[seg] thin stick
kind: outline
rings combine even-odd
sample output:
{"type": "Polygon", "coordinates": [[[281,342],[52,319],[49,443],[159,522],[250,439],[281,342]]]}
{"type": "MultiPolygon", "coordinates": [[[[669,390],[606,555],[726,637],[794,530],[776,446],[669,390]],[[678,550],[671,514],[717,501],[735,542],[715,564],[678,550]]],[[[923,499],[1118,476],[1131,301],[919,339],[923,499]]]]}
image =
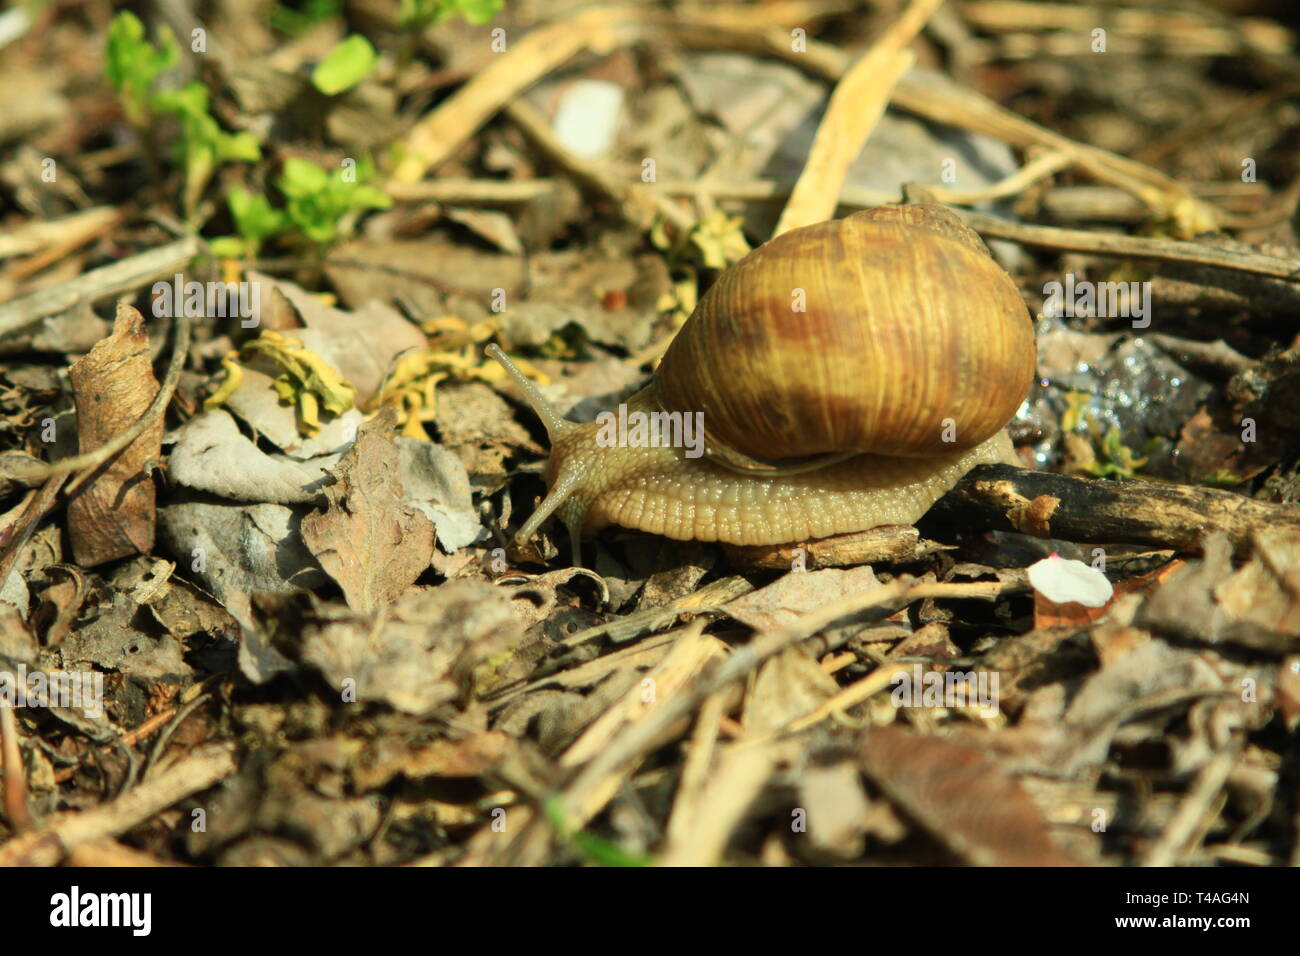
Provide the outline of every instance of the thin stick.
{"type": "Polygon", "coordinates": [[[1197,264],[1294,281],[1300,280],[1300,262],[1261,254],[1237,252],[1189,241],[1127,236],[1083,230],[1073,230],[1019,223],[993,216],[964,210],[953,210],[969,225],[984,236],[1011,240],[1028,246],[1089,253],[1103,256],[1130,257],[1197,264]]]}
{"type": "Polygon", "coordinates": [[[877,588],[849,595],[806,613],[791,625],[764,631],[736,650],[706,677],[664,701],[637,723],[630,726],[587,764],[565,790],[564,807],[567,818],[579,818],[581,814],[598,812],[588,798],[593,789],[612,772],[646,754],[672,725],[688,716],[703,700],[751,674],[778,652],[836,623],[865,616],[872,621],[890,615],[906,604],[929,597],[971,597],[991,599],[1004,590],[1003,582],[947,583],[919,582],[905,575],[877,588]]]}
{"type": "Polygon", "coordinates": [[[658,215],[681,230],[688,230],[694,220],[659,191],[640,189],[641,181],[623,179],[613,176],[601,167],[575,156],[554,135],[545,117],[535,108],[520,99],[506,107],[505,113],[546,157],[588,189],[597,192],[613,202],[625,219],[643,229],[651,226],[658,215]]]}
{"type": "Polygon", "coordinates": [[[237,767],[233,745],[222,744],[199,749],[166,771],[108,803],[87,811],[64,813],[48,819],[37,828],[14,838],[0,846],[0,866],[53,866],[80,847],[126,832],[170,806],[209,787],[233,773],[237,767]]]}
{"type": "MultiPolygon", "coordinates": [[[[411,183],[389,182],[385,188],[394,199],[406,202],[428,201],[465,205],[494,205],[523,203],[555,191],[559,181],[550,177],[524,181],[480,179],[438,179],[411,183]]],[[[1018,195],[1031,186],[1071,165],[1071,158],[1061,152],[1049,152],[1035,158],[1010,175],[985,187],[964,190],[935,185],[926,186],[938,202],[965,206],[1018,195]]],[[[737,180],[709,181],[662,179],[647,185],[648,190],[678,197],[695,198],[705,196],[713,200],[774,201],[788,199],[795,184],[773,180],[737,180]]],[[[876,190],[846,185],[840,190],[840,205],[867,207],[902,201],[900,191],[876,190]]],[[[608,177],[615,178],[617,173],[607,172],[608,177]]]]}
{"type": "Polygon", "coordinates": [[[906,10],[844,75],[836,86],[820,125],[803,171],[774,231],[776,235],[833,217],[841,189],[849,168],[883,115],[895,84],[914,62],[914,57],[906,48],[944,0],[914,0],[906,10]]]}
{"type": "Polygon", "coordinates": [[[1216,799],[1222,790],[1239,754],[1240,744],[1231,744],[1228,748],[1219,752],[1200,770],[1191,787],[1161,835],[1146,851],[1140,865],[1144,867],[1163,867],[1175,865],[1188,851],[1192,842],[1216,799]]]}
{"type": "Polygon", "coordinates": [[[394,178],[400,182],[414,182],[449,157],[495,113],[529,86],[585,49],[611,51],[627,42],[624,32],[640,15],[635,9],[598,7],[538,28],[513,43],[467,83],[411,129],[404,143],[404,156],[395,171],[394,178]]]}
{"type": "Polygon", "coordinates": [[[187,263],[200,251],[200,239],[191,236],[91,271],[65,283],[28,294],[0,307],[0,338],[16,333],[50,316],[60,314],[82,303],[90,303],[137,288],[142,283],[187,263]]]}

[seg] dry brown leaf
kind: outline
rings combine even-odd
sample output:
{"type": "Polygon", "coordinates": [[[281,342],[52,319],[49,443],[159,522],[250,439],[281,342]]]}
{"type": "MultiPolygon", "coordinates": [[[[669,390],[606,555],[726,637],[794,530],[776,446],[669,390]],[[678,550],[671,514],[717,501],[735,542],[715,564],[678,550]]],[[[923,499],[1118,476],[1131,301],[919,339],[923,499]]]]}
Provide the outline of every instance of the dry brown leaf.
{"type": "Polygon", "coordinates": [[[1162,581],[1137,616],[1137,625],[1210,642],[1229,641],[1258,649],[1275,652],[1292,652],[1300,635],[1300,542],[1300,536],[1284,531],[1257,532],[1252,539],[1252,553],[1248,561],[1234,572],[1231,544],[1221,532],[1206,538],[1202,560],[1187,562],[1162,581]]]}
{"type": "Polygon", "coordinates": [[[403,503],[404,491],[400,473],[400,454],[396,443],[395,414],[389,407],[359,430],[357,440],[341,459],[334,473],[335,482],[324,490],[329,503],[324,511],[304,516],[301,526],[303,541],[329,575],[339,584],[351,609],[368,612],[392,604],[430,565],[434,544],[434,524],[420,511],[403,503]]]}
{"type": "MultiPolygon", "coordinates": [[[[144,466],[160,457],[163,424],[160,418],[85,484],[68,505],[68,528],[75,559],[85,568],[137,553],[150,553],[155,537],[155,487],[144,466]]],[[[145,319],[137,309],[119,303],[112,333],[69,369],[77,412],[80,453],[93,451],[132,425],[151,404],[160,387],[153,373],[145,319]]]]}
{"type": "Polygon", "coordinates": [[[880,584],[869,566],[845,570],[831,568],[810,572],[791,572],[766,586],[729,602],[723,609],[729,616],[760,631],[792,625],[798,621],[801,615],[847,595],[875,588],[880,584]]]}
{"type": "Polygon", "coordinates": [[[878,727],[864,734],[859,756],[864,770],[895,804],[966,862],[976,865],[1013,866],[1070,866],[1078,863],[1052,841],[1037,806],[999,764],[974,747],[935,737],[926,737],[894,727],[878,727]]]}
{"type": "Polygon", "coordinates": [[[748,733],[758,734],[775,731],[815,710],[840,689],[835,679],[825,672],[811,656],[800,647],[788,647],[763,665],[753,682],[745,700],[742,723],[748,733]]]}
{"type": "Polygon", "coordinates": [[[513,598],[503,589],[481,581],[462,579],[431,588],[413,588],[380,614],[361,613],[335,604],[321,604],[301,627],[301,647],[287,649],[318,670],[333,687],[359,702],[380,701],[409,714],[426,714],[457,697],[468,698],[493,665],[522,642],[523,632],[513,598]]]}

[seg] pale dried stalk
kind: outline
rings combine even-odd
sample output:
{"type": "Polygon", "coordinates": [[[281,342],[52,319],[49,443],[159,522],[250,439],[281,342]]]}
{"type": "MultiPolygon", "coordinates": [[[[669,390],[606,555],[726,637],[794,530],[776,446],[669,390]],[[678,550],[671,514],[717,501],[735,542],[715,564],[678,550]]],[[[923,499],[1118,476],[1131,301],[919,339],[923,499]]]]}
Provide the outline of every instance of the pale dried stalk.
{"type": "Polygon", "coordinates": [[[670,840],[658,862],[660,866],[693,867],[710,866],[721,858],[731,834],[742,821],[770,778],[780,759],[791,754],[790,742],[780,743],[769,740],[759,746],[743,748],[729,747],[720,754],[717,768],[707,781],[699,798],[700,812],[689,832],[677,840],[670,840]]]}
{"type": "Polygon", "coordinates": [[[53,287],[36,291],[0,306],[0,338],[19,332],[49,316],[60,314],[83,303],[89,303],[134,289],[150,279],[161,276],[187,263],[200,251],[201,243],[196,237],[190,236],[168,244],[94,270],[53,287]]]}
{"type": "Polygon", "coordinates": [[[0,699],[0,754],[2,758],[4,791],[4,813],[11,827],[17,833],[31,828],[35,824],[27,805],[25,773],[18,744],[17,726],[13,707],[6,701],[0,699]]]}
{"type": "Polygon", "coordinates": [[[673,807],[666,830],[668,845],[678,845],[692,833],[699,814],[705,787],[714,758],[718,734],[729,697],[720,691],[708,697],[701,706],[686,754],[673,807]]]}
{"type": "Polygon", "coordinates": [[[775,235],[832,218],[850,165],[858,155],[887,107],[895,84],[913,64],[914,56],[906,49],[944,0],[915,0],[857,62],[845,72],[833,92],[815,137],[808,159],[774,231],[775,235]]]}

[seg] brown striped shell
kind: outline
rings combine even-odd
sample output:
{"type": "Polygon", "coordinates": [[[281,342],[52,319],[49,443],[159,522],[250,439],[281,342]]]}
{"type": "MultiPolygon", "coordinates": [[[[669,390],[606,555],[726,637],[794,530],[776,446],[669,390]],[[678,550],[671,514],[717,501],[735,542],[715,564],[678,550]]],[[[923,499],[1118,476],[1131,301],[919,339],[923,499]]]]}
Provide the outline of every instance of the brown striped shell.
{"type": "Polygon", "coordinates": [[[974,447],[1002,430],[1026,395],[1035,370],[1034,334],[1028,311],[1013,280],[994,261],[981,239],[944,206],[918,204],[880,207],[792,231],[767,242],[725,272],[707,292],[666,353],[655,377],[656,401],[668,411],[703,412],[710,456],[741,469],[771,467],[807,457],[867,452],[920,458],[974,447]]]}

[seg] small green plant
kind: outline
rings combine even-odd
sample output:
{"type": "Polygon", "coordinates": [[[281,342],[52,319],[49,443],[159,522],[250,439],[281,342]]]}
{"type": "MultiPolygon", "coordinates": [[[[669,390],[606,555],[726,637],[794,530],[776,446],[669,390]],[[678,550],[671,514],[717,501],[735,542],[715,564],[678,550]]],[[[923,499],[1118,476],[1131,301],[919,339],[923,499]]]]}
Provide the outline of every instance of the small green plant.
{"type": "Polygon", "coordinates": [[[158,31],[158,45],[151,44],[145,37],[145,25],[130,11],[123,11],[116,16],[110,25],[106,47],[106,75],[118,93],[129,123],[140,129],[148,127],[153,119],[150,98],[151,87],[160,74],[174,67],[179,62],[179,47],[171,31],[164,27],[158,31]]]}
{"type": "Polygon", "coordinates": [[[1134,451],[1123,443],[1122,435],[1119,428],[1113,426],[1107,433],[1100,446],[1101,456],[1089,465],[1087,470],[1098,477],[1117,477],[1130,478],[1135,476],[1138,470],[1148,462],[1148,457],[1138,457],[1134,451]]]}
{"type": "Polygon", "coordinates": [[[332,173],[307,160],[291,157],[285,160],[277,185],[287,198],[286,212],[290,222],[312,241],[324,245],[337,239],[345,217],[370,209],[386,209],[392,206],[392,198],[381,190],[366,183],[374,174],[373,163],[368,159],[359,160],[354,166],[332,173]]]}
{"type": "Polygon", "coordinates": [[[368,75],[374,68],[378,58],[374,48],[364,36],[352,34],[339,43],[315,68],[311,77],[313,85],[321,92],[327,95],[335,95],[353,87],[368,75]]]}
{"type": "Polygon", "coordinates": [[[106,74],[118,93],[128,120],[142,132],[149,150],[150,162],[156,164],[154,120],[160,116],[173,115],[180,123],[181,135],[175,149],[176,158],[183,168],[185,181],[183,202],[187,215],[192,217],[202,192],[220,163],[231,161],[257,162],[261,157],[258,142],[250,132],[226,133],[209,113],[207,88],[199,82],[192,82],[179,89],[151,92],[158,76],[178,63],[179,49],[170,31],[161,29],[157,46],[147,41],[142,22],[127,10],[116,15],[110,26],[106,52],[106,74]]]}
{"type": "Polygon", "coordinates": [[[232,258],[246,257],[252,259],[257,257],[263,242],[283,232],[290,224],[289,218],[283,211],[273,208],[265,196],[250,191],[241,187],[235,187],[228,193],[226,199],[238,236],[221,237],[210,241],[211,249],[217,256],[232,258]]]}
{"type": "Polygon", "coordinates": [[[469,22],[478,25],[487,24],[501,11],[502,0],[401,0],[399,11],[399,23],[407,30],[421,30],[432,24],[460,15],[469,22]]]}
{"type": "Polygon", "coordinates": [[[266,197],[237,186],[226,197],[237,235],[215,238],[209,243],[216,256],[256,258],[265,240],[296,230],[320,247],[333,242],[349,225],[348,218],[366,210],[391,208],[392,200],[385,192],[367,183],[375,173],[373,162],[367,158],[347,164],[335,173],[304,159],[289,157],[284,163],[276,184],[287,200],[284,210],[274,208],[266,197]]]}
{"type": "Polygon", "coordinates": [[[208,90],[200,82],[192,82],[178,90],[164,91],[155,95],[152,102],[155,112],[176,115],[181,125],[181,137],[175,149],[176,157],[183,167],[185,175],[184,205],[187,211],[193,213],[203,190],[220,163],[233,161],[256,162],[261,158],[260,148],[255,137],[250,132],[228,133],[221,129],[208,110],[208,90]]]}

